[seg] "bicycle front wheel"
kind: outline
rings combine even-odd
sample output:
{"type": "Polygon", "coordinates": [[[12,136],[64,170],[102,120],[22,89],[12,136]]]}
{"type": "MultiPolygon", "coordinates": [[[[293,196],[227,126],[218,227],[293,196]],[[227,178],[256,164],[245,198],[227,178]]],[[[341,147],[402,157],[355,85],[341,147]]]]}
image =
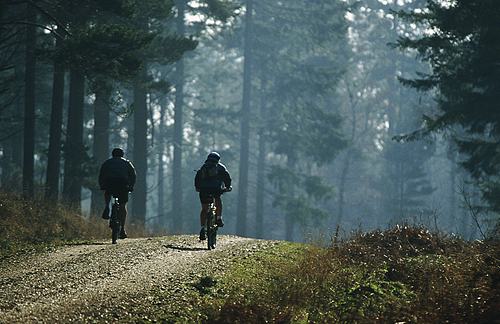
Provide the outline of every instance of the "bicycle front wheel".
{"type": "Polygon", "coordinates": [[[217,225],[215,223],[214,218],[215,218],[213,214],[211,213],[210,212],[208,216],[207,214],[207,246],[208,250],[214,249],[216,244],[217,225]]]}
{"type": "Polygon", "coordinates": [[[217,232],[216,228],[213,228],[208,231],[207,232],[207,244],[208,250],[215,249],[216,245],[216,238],[217,232]]]}

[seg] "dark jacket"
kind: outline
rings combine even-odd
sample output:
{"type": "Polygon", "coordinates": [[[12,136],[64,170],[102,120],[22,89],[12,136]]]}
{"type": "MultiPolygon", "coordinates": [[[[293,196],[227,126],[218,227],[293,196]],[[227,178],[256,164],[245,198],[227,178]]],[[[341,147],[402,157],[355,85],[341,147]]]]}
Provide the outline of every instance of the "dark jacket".
{"type": "Polygon", "coordinates": [[[112,157],[104,162],[100,168],[99,177],[99,184],[101,189],[105,190],[110,186],[110,182],[118,181],[125,184],[128,188],[126,189],[133,189],[136,181],[136,172],[133,164],[129,161],[121,157],[112,157]]]}
{"type": "Polygon", "coordinates": [[[217,163],[216,165],[209,161],[205,161],[204,165],[197,171],[195,178],[194,184],[197,191],[202,192],[220,193],[223,187],[228,188],[231,186],[231,178],[225,166],[221,163],[217,163]],[[204,168],[210,168],[215,166],[217,171],[215,176],[207,176],[204,168]]]}

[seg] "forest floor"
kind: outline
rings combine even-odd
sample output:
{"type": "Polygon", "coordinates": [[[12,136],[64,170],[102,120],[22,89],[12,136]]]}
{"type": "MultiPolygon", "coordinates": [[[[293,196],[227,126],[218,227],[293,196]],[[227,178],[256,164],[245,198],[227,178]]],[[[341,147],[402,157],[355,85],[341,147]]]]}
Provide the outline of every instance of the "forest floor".
{"type": "Polygon", "coordinates": [[[14,255],[0,261],[0,323],[102,322],[148,322],[160,318],[167,320],[179,320],[192,318],[193,310],[189,299],[196,291],[196,283],[214,273],[221,275],[231,264],[247,257],[258,251],[262,251],[280,244],[279,242],[248,239],[235,236],[219,236],[217,250],[206,251],[206,244],[200,243],[195,236],[173,236],[122,240],[114,246],[107,241],[86,242],[52,247],[44,251],[14,255]]]}

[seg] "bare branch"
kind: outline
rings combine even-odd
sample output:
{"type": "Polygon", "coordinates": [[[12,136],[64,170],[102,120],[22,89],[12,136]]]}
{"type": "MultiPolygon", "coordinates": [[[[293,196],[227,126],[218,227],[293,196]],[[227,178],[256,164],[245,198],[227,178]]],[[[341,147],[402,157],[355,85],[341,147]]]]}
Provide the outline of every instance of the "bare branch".
{"type": "Polygon", "coordinates": [[[480,232],[483,239],[486,239],[486,236],[483,231],[480,225],[479,220],[480,210],[476,207],[473,204],[469,195],[466,191],[464,185],[460,185],[459,192],[462,197],[462,202],[463,200],[464,205],[469,211],[476,225],[480,232]]]}

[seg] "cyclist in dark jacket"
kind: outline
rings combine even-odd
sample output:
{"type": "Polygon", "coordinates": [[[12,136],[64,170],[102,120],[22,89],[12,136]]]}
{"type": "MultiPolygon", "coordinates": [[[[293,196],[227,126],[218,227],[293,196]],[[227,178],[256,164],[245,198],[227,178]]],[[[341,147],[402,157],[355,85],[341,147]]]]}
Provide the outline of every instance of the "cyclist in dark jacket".
{"type": "Polygon", "coordinates": [[[112,152],[112,157],[104,162],[100,168],[99,177],[99,183],[101,190],[104,190],[105,208],[101,217],[105,219],[110,219],[109,213],[110,211],[109,204],[112,196],[117,197],[120,204],[124,208],[120,208],[121,213],[120,218],[120,225],[121,225],[119,237],[123,239],[127,237],[127,235],[124,227],[127,214],[126,204],[128,201],[128,193],[133,191],[136,179],[136,172],[133,164],[129,161],[123,158],[125,152],[120,148],[115,148],[112,152]]]}
{"type": "Polygon", "coordinates": [[[216,210],[217,224],[220,228],[224,226],[222,219],[222,203],[221,196],[223,192],[232,190],[231,183],[231,178],[225,166],[219,162],[221,156],[216,152],[212,152],[208,156],[204,164],[197,172],[195,178],[195,186],[196,190],[199,194],[200,200],[202,207],[200,214],[201,231],[200,232],[200,240],[206,240],[205,217],[208,211],[208,207],[211,202],[213,197],[216,210]]]}

